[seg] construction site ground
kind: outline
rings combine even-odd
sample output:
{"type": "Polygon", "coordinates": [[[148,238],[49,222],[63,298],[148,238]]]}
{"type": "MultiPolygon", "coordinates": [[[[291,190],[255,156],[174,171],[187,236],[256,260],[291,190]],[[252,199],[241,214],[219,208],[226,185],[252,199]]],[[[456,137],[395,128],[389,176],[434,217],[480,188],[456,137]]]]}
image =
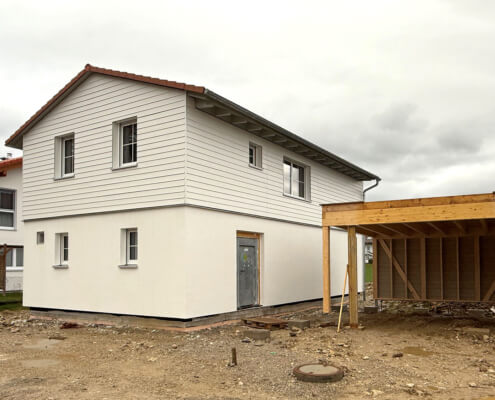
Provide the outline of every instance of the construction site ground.
{"type": "Polygon", "coordinates": [[[0,312],[0,398],[5,399],[261,399],[317,399],[321,398],[360,399],[370,398],[395,400],[420,398],[445,399],[495,399],[495,336],[490,335],[495,328],[494,313],[487,308],[474,315],[465,309],[451,310],[447,307],[429,312],[424,305],[390,304],[377,314],[360,314],[361,329],[344,328],[340,333],[335,332],[338,313],[327,315],[316,309],[283,317],[311,320],[311,328],[302,330],[273,330],[269,341],[246,340],[246,327],[238,323],[188,333],[156,329],[146,329],[88,324],[65,330],[61,321],[44,321],[31,319],[28,310],[5,310],[0,312]],[[297,381],[291,372],[296,365],[312,361],[329,363],[343,368],[346,374],[341,381],[334,383],[313,383],[297,381]],[[238,365],[230,365],[232,348],[236,348],[238,365]]]}

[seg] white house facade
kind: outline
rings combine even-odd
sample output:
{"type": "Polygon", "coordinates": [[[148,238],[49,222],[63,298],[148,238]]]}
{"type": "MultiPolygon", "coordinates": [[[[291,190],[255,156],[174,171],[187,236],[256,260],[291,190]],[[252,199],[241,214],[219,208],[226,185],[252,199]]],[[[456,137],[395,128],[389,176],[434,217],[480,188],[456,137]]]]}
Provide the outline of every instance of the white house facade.
{"type": "MultiPolygon", "coordinates": [[[[0,162],[0,247],[7,246],[13,248],[7,254],[5,262],[6,262],[5,287],[6,291],[22,291],[23,287],[24,254],[23,243],[23,238],[24,232],[23,228],[22,205],[22,158],[3,158],[0,162]]],[[[2,281],[2,288],[4,284],[2,281]]]]}
{"type": "MultiPolygon", "coordinates": [[[[204,88],[88,66],[10,138],[6,144],[24,150],[23,205],[25,226],[26,268],[24,280],[24,305],[40,309],[54,309],[186,319],[227,312],[249,307],[278,305],[322,298],[321,203],[363,200],[363,182],[377,177],[273,124],[204,88]]],[[[342,290],[347,250],[346,234],[332,230],[332,265],[343,264],[343,269],[332,271],[334,294],[342,290]]]]}

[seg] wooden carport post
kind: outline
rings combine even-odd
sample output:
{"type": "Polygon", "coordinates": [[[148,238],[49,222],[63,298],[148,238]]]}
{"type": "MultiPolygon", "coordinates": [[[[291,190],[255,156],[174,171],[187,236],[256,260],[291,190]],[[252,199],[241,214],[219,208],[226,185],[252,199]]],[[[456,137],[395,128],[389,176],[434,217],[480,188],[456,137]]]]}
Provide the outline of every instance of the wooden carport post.
{"type": "Polygon", "coordinates": [[[330,226],[322,226],[323,264],[323,313],[330,313],[331,309],[331,291],[330,260],[330,226]]]}
{"type": "Polygon", "coordinates": [[[357,247],[356,226],[350,226],[347,228],[348,234],[348,254],[349,276],[349,302],[350,324],[351,328],[358,328],[358,295],[357,258],[357,247]]]}

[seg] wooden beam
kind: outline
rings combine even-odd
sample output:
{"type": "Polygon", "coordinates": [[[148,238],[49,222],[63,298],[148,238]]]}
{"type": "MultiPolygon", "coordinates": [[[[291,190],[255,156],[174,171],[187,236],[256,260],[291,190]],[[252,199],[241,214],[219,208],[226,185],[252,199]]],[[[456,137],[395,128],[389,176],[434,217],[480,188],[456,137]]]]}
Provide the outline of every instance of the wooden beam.
{"type": "Polygon", "coordinates": [[[454,224],[459,230],[462,234],[466,234],[467,233],[467,229],[465,225],[460,221],[452,221],[454,224]]]}
{"type": "Polygon", "coordinates": [[[405,289],[405,298],[408,298],[408,281],[409,283],[408,274],[408,256],[407,245],[408,241],[406,237],[404,240],[404,273],[405,281],[404,279],[405,289]]]}
{"type": "Polygon", "coordinates": [[[494,280],[491,285],[489,289],[483,298],[483,301],[490,301],[490,300],[492,296],[495,291],[495,280],[494,280]]]}
{"type": "Polygon", "coordinates": [[[401,278],[405,282],[407,283],[407,287],[412,294],[415,299],[419,301],[420,297],[412,284],[408,279],[401,266],[397,260],[393,255],[390,248],[386,245],[385,241],[381,239],[378,239],[378,242],[381,246],[387,255],[391,258],[393,266],[399,274],[401,278]]]}
{"type": "Polygon", "coordinates": [[[438,232],[443,235],[447,234],[446,233],[440,226],[438,223],[432,222],[427,222],[427,225],[431,227],[438,232]]]}
{"type": "Polygon", "coordinates": [[[215,104],[206,100],[196,100],[195,103],[197,109],[202,110],[211,109],[215,107],[215,104]]]}
{"type": "MultiPolygon", "coordinates": [[[[390,240],[389,242],[390,244],[390,248],[389,246],[390,251],[388,253],[390,269],[389,275],[390,283],[390,294],[393,299],[394,297],[394,292],[393,287],[394,289],[393,271],[394,267],[393,258],[393,240],[390,240]]],[[[383,243],[385,242],[383,241],[382,241],[383,243]]]]}
{"type": "Polygon", "coordinates": [[[426,235],[430,234],[430,231],[426,230],[421,223],[417,223],[413,224],[409,223],[404,223],[403,225],[413,230],[421,235],[426,235]]]}
{"type": "Polygon", "coordinates": [[[390,237],[391,237],[397,234],[395,232],[380,225],[366,225],[362,226],[359,226],[370,231],[374,232],[383,236],[390,237]]]}
{"type": "Polygon", "coordinates": [[[263,138],[268,139],[276,136],[276,134],[274,133],[269,133],[265,135],[262,135],[263,138]]]}
{"type": "Polygon", "coordinates": [[[439,248],[439,254],[440,274],[440,285],[441,299],[444,300],[444,286],[443,271],[444,267],[443,258],[443,237],[438,240],[440,241],[439,248]]]}
{"type": "Polygon", "coordinates": [[[485,235],[488,231],[488,224],[487,220],[483,219],[479,220],[479,221],[482,228],[483,233],[485,233],[485,235]]]}
{"type": "Polygon", "coordinates": [[[460,300],[460,258],[459,254],[460,250],[458,249],[460,248],[459,243],[459,237],[456,237],[456,255],[455,253],[456,259],[456,283],[457,295],[456,293],[457,300],[460,300]]]}
{"type": "Polygon", "coordinates": [[[382,224],[380,226],[390,230],[402,236],[410,236],[414,235],[415,231],[409,228],[403,224],[388,224],[386,225],[382,224]]]}
{"type": "Polygon", "coordinates": [[[331,285],[330,262],[330,227],[322,227],[323,251],[323,313],[330,313],[331,309],[331,285]]]}
{"type": "Polygon", "coordinates": [[[356,229],[357,232],[364,235],[374,237],[387,237],[390,235],[383,235],[376,232],[368,229],[362,226],[357,226],[356,229]]]}
{"type": "Polygon", "coordinates": [[[422,300],[427,298],[426,293],[426,241],[425,237],[421,237],[423,238],[420,238],[420,259],[421,281],[421,296],[422,300]]]}
{"type": "Polygon", "coordinates": [[[349,302],[350,324],[350,328],[358,328],[358,296],[357,259],[357,244],[356,229],[353,225],[348,228],[348,254],[349,276],[349,302]]]}
{"type": "Polygon", "coordinates": [[[481,264],[480,255],[480,238],[479,236],[475,236],[473,237],[474,243],[474,278],[475,300],[480,302],[481,298],[480,274],[480,262],[481,264]]]}
{"type": "Polygon", "coordinates": [[[426,222],[481,219],[490,218],[495,218],[495,199],[491,201],[470,203],[435,205],[425,205],[406,207],[396,207],[377,209],[369,209],[364,206],[365,203],[353,203],[353,208],[358,206],[361,208],[348,210],[341,210],[337,207],[330,205],[323,205],[323,225],[341,226],[378,224],[399,223],[426,222]]]}
{"type": "Polygon", "coordinates": [[[378,254],[377,239],[373,237],[373,290],[373,296],[375,299],[378,298],[378,254]]]}

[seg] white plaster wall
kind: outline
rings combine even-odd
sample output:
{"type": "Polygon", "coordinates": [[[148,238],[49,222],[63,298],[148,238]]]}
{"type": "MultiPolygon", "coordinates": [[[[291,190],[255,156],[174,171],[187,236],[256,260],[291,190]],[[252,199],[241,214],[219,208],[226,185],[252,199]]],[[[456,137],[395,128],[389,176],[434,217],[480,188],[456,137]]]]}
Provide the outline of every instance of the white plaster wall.
{"type": "Polygon", "coordinates": [[[15,268],[13,269],[7,269],[6,276],[6,290],[9,291],[22,291],[23,287],[23,270],[20,268],[15,268]]]}
{"type": "MultiPolygon", "coordinates": [[[[266,306],[322,298],[322,234],[320,228],[195,208],[186,208],[186,223],[187,227],[186,240],[187,255],[186,300],[187,316],[193,317],[233,311],[237,310],[236,275],[236,231],[245,231],[261,233],[261,305],[266,306]]],[[[341,295],[347,261],[347,233],[332,230],[331,236],[332,296],[341,295]]],[[[362,245],[362,241],[358,238],[358,274],[359,290],[362,290],[362,245]]]]}
{"type": "MultiPolygon", "coordinates": [[[[261,304],[265,306],[322,298],[322,261],[321,228],[190,207],[172,207],[155,209],[60,218],[26,222],[25,259],[29,267],[25,270],[24,305],[32,307],[178,318],[191,318],[237,310],[236,231],[261,232],[261,304]],[[139,248],[138,268],[134,270],[120,270],[120,229],[138,228],[139,248]],[[63,232],[69,232],[69,269],[55,270],[55,235],[63,232]],[[45,231],[44,245],[36,245],[36,231],[45,231]]],[[[344,232],[331,231],[332,295],[341,295],[347,256],[347,238],[344,232]]],[[[358,251],[361,252],[361,240],[358,240],[358,251]]]]}
{"type": "Polygon", "coordinates": [[[147,210],[69,217],[25,222],[26,237],[25,248],[26,265],[24,288],[24,306],[34,307],[153,316],[165,316],[173,318],[185,318],[184,217],[184,208],[161,208],[147,210]],[[120,229],[138,228],[139,252],[139,260],[138,269],[123,270],[117,266],[121,264],[120,251],[120,229]],[[65,270],[56,270],[52,266],[55,262],[55,235],[62,232],[69,232],[69,268],[65,270]],[[36,245],[36,231],[45,231],[45,244],[36,245]]]}

